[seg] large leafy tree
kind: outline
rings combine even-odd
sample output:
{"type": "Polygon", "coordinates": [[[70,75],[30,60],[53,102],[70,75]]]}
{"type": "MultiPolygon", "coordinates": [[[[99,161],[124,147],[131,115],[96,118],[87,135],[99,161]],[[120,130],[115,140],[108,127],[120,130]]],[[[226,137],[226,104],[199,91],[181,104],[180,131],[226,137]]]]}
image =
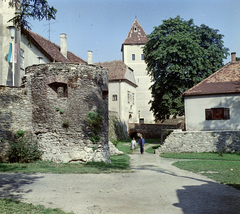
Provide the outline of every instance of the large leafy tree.
{"type": "Polygon", "coordinates": [[[192,19],[186,21],[178,16],[175,18],[171,18],[167,20],[163,20],[163,23],[159,26],[154,28],[153,32],[148,36],[148,40],[144,47],[143,51],[147,65],[148,74],[151,76],[153,84],[152,84],[151,89],[152,97],[150,110],[152,110],[156,118],[157,119],[163,121],[171,116],[184,115],[184,103],[181,94],[201,81],[223,66],[223,59],[226,59],[229,54],[228,49],[223,46],[223,35],[219,34],[217,30],[212,29],[205,25],[198,26],[194,24],[192,19]]]}
{"type": "Polygon", "coordinates": [[[13,21],[13,22],[18,28],[23,27],[28,28],[26,29],[31,29],[31,26],[27,19],[36,19],[40,21],[44,19],[48,20],[52,19],[56,19],[55,18],[57,10],[53,7],[49,6],[47,1],[45,0],[10,0],[9,5],[10,7],[14,7],[16,8],[16,12],[14,17],[10,20],[8,21],[13,21]]]}

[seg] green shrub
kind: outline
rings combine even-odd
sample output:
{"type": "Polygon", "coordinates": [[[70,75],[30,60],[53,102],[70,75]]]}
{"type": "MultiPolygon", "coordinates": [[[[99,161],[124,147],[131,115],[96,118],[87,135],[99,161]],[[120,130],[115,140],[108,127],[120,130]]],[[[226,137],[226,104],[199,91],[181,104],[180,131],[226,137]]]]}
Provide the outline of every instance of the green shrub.
{"type": "Polygon", "coordinates": [[[65,121],[62,123],[62,127],[65,128],[69,128],[69,121],[65,121]]]}
{"type": "Polygon", "coordinates": [[[61,109],[58,107],[56,107],[55,110],[58,111],[61,109]]]}
{"type": "Polygon", "coordinates": [[[60,114],[63,114],[64,112],[64,110],[62,108],[60,111],[60,114]]]}
{"type": "Polygon", "coordinates": [[[21,137],[23,137],[25,133],[26,132],[22,130],[18,130],[16,134],[17,139],[18,138],[21,137]]]}
{"type": "Polygon", "coordinates": [[[97,116],[94,111],[89,111],[87,116],[85,120],[86,124],[87,124],[91,131],[89,134],[89,136],[90,140],[94,142],[98,142],[100,140],[100,136],[99,135],[103,122],[103,117],[101,116],[102,114],[102,110],[99,110],[97,116]]]}
{"type": "Polygon", "coordinates": [[[11,163],[17,162],[22,163],[26,163],[35,161],[41,159],[41,156],[43,152],[38,149],[38,143],[35,139],[35,141],[29,136],[22,136],[24,135],[21,136],[16,138],[9,142],[10,147],[7,155],[8,157],[8,161],[11,163]]]}

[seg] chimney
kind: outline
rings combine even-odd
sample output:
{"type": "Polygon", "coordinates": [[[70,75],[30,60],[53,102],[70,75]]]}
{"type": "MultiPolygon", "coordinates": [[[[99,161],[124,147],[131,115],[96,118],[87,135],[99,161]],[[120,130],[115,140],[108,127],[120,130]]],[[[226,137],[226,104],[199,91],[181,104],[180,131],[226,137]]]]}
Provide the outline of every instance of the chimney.
{"type": "Polygon", "coordinates": [[[236,52],[232,52],[231,55],[231,60],[232,62],[236,62],[236,52]]]}
{"type": "Polygon", "coordinates": [[[92,51],[88,51],[88,64],[92,64],[92,51]]]}
{"type": "Polygon", "coordinates": [[[67,58],[67,35],[63,33],[64,34],[60,34],[60,41],[61,55],[62,53],[64,57],[67,58]]]}

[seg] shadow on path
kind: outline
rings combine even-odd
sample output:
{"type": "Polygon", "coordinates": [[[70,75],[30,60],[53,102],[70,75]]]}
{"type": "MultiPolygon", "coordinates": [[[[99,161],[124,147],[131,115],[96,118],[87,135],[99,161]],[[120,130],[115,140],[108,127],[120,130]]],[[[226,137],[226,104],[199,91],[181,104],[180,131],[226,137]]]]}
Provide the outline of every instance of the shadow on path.
{"type": "Polygon", "coordinates": [[[240,213],[240,191],[232,187],[222,184],[216,182],[204,176],[184,170],[182,170],[172,165],[175,162],[180,160],[174,159],[167,159],[159,157],[159,155],[150,154],[146,154],[142,155],[138,154],[136,156],[132,155],[131,158],[131,168],[140,172],[144,172],[148,176],[152,177],[153,176],[158,180],[157,183],[151,184],[158,188],[162,188],[165,193],[167,197],[171,191],[175,191],[178,199],[179,203],[173,203],[172,206],[180,208],[184,214],[226,214],[235,214],[240,213]]]}
{"type": "Polygon", "coordinates": [[[38,180],[38,179],[44,177],[42,176],[38,176],[33,174],[29,174],[11,173],[0,173],[0,197],[1,199],[6,198],[10,198],[14,200],[20,200],[22,197],[22,195],[28,193],[32,191],[31,189],[25,190],[22,189],[22,186],[31,184],[38,180]]]}

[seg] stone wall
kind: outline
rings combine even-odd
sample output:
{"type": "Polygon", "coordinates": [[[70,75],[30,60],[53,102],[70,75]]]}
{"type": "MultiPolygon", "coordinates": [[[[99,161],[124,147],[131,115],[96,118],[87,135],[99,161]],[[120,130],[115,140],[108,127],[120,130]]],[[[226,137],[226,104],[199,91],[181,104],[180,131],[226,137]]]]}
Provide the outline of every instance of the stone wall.
{"type": "Polygon", "coordinates": [[[231,152],[240,152],[240,131],[187,131],[185,132],[178,131],[173,132],[167,137],[162,146],[155,150],[155,154],[167,153],[171,153],[192,152],[218,152],[222,151],[231,152]]]}
{"type": "Polygon", "coordinates": [[[28,67],[21,88],[4,87],[0,88],[0,102],[4,103],[7,100],[6,106],[0,108],[0,123],[4,122],[5,125],[0,126],[1,139],[9,140],[11,134],[15,134],[18,129],[31,132],[37,139],[40,145],[40,149],[44,151],[43,160],[52,160],[56,162],[72,162],[101,161],[110,162],[110,156],[108,144],[108,96],[107,92],[108,78],[108,71],[100,66],[77,64],[72,63],[68,64],[56,63],[52,63],[28,67]],[[102,114],[104,121],[100,134],[100,140],[97,144],[90,141],[88,135],[90,131],[85,122],[86,117],[89,111],[93,111],[97,113],[100,108],[103,112],[102,114]],[[63,127],[63,123],[70,125],[63,127]]]}

